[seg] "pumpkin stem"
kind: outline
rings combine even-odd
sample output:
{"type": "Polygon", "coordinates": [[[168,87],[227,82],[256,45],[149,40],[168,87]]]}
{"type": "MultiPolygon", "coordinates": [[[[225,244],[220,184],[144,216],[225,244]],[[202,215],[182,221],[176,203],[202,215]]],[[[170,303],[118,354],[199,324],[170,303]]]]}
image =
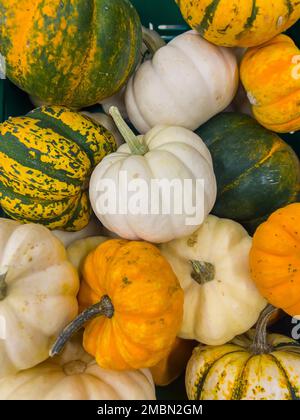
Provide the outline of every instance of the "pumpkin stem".
{"type": "Polygon", "coordinates": [[[0,272],[0,301],[4,300],[6,298],[7,294],[7,284],[5,280],[7,275],[7,269],[2,269],[0,272]]]}
{"type": "Polygon", "coordinates": [[[117,107],[112,106],[109,110],[109,112],[123,137],[128,145],[132,154],[137,155],[145,155],[149,150],[147,146],[140,140],[143,136],[136,136],[130,128],[126,123],[120,113],[117,107]]]}
{"type": "Polygon", "coordinates": [[[267,336],[267,329],[268,323],[271,317],[278,309],[270,304],[261,312],[259,319],[257,323],[255,336],[252,344],[250,348],[251,352],[256,355],[263,354],[269,354],[272,350],[272,346],[268,343],[267,336]]]}
{"type": "Polygon", "coordinates": [[[57,355],[62,351],[64,347],[71,337],[83,327],[85,323],[94,318],[100,316],[104,316],[108,318],[112,318],[114,313],[114,309],[113,305],[109,296],[105,295],[99,302],[86,309],[80,314],[77,317],[77,318],[68,325],[65,328],[61,333],[50,351],[50,357],[53,357],[57,355]]]}
{"type": "Polygon", "coordinates": [[[143,41],[151,55],[152,56],[162,47],[166,45],[165,41],[161,38],[156,40],[153,39],[149,33],[149,29],[147,29],[144,27],[142,27],[142,33],[143,41]]]}
{"type": "Polygon", "coordinates": [[[215,266],[209,262],[205,262],[194,260],[189,261],[192,265],[193,270],[191,274],[191,276],[195,281],[201,285],[203,285],[208,282],[213,281],[215,277],[215,266]]]}

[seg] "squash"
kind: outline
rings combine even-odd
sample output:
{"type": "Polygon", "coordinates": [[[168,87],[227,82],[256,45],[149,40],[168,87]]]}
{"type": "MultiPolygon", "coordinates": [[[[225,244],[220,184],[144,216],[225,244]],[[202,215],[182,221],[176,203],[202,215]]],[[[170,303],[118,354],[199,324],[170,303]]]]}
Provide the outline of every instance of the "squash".
{"type": "Polygon", "coordinates": [[[199,345],[195,350],[188,364],[186,375],[186,390],[190,400],[300,400],[300,344],[287,337],[276,334],[267,335],[266,328],[270,314],[277,310],[269,305],[262,313],[256,331],[251,331],[244,336],[238,337],[231,343],[216,347],[199,345]]]}
{"type": "Polygon", "coordinates": [[[275,210],[290,203],[297,201],[299,196],[300,176],[300,169],[299,160],[294,151],[282,140],[275,134],[268,131],[262,127],[253,119],[245,115],[232,113],[225,113],[215,117],[205,125],[199,128],[196,132],[203,140],[211,152],[218,185],[218,194],[216,204],[213,210],[214,215],[235,220],[244,225],[251,233],[275,210]]]}
{"type": "Polygon", "coordinates": [[[217,45],[221,45],[227,47],[248,47],[260,45],[285,31],[295,23],[300,17],[300,3],[296,0],[200,0],[175,0],[179,6],[182,14],[189,26],[196,30],[207,40],[217,45]]]}
{"type": "Polygon", "coordinates": [[[85,350],[95,358],[101,368],[116,370],[127,370],[145,368],[154,366],[169,353],[181,324],[183,308],[183,292],[176,277],[168,263],[156,247],[148,243],[138,242],[130,242],[123,240],[110,240],[101,244],[87,256],[83,263],[82,274],[83,278],[78,297],[82,312],[60,335],[53,346],[50,355],[54,356],[59,353],[71,335],[85,325],[83,344],[85,350]]]}
{"type": "Polygon", "coordinates": [[[191,235],[165,244],[160,247],[162,254],[170,263],[184,291],[184,317],[178,336],[185,339],[194,339],[202,343],[212,345],[220,345],[226,343],[237,335],[245,332],[255,324],[262,309],[266,306],[266,302],[260,295],[251,279],[248,259],[252,241],[244,228],[234,221],[223,219],[210,215],[199,229],[191,235]]]}
{"type": "Polygon", "coordinates": [[[278,210],[272,214],[266,222],[259,226],[254,236],[253,243],[250,254],[250,265],[252,278],[263,296],[271,303],[282,309],[291,316],[300,316],[300,270],[299,257],[300,241],[299,237],[300,233],[300,228],[299,224],[300,216],[300,203],[295,203],[278,210]]]}
{"type": "Polygon", "coordinates": [[[60,105],[79,109],[95,104],[119,91],[133,72],[139,60],[142,41],[142,33],[140,20],[135,9],[128,0],[96,0],[88,3],[84,0],[75,0],[63,1],[59,0],[45,1],[39,0],[33,3],[32,0],[10,0],[9,5],[6,0],[0,0],[0,6],[2,18],[0,37],[1,52],[6,59],[7,77],[20,88],[28,93],[37,97],[47,104],[60,105]]]}
{"type": "Polygon", "coordinates": [[[121,146],[124,142],[124,141],[112,118],[104,113],[100,112],[91,112],[83,111],[80,113],[90,118],[95,121],[99,124],[104,127],[111,133],[114,138],[116,142],[117,147],[121,146]]]}
{"type": "Polygon", "coordinates": [[[12,118],[0,125],[0,203],[3,209],[11,218],[25,222],[36,222],[44,225],[51,229],[61,229],[69,231],[77,231],[82,229],[88,224],[91,211],[87,191],[90,176],[93,169],[102,159],[105,155],[115,150],[116,146],[114,138],[104,127],[78,113],[59,107],[43,107],[30,112],[27,116],[12,118]]]}
{"type": "Polygon", "coordinates": [[[112,107],[111,112],[120,131],[127,143],[119,148],[117,152],[101,162],[93,172],[90,183],[90,198],[94,212],[105,227],[121,237],[132,240],[141,239],[155,243],[165,242],[192,233],[203,221],[214,205],[216,194],[216,182],[211,159],[209,151],[197,135],[186,129],[179,127],[157,126],[144,136],[136,136],[125,123],[117,109],[112,107]],[[137,193],[133,187],[134,182],[139,182],[142,195],[147,188],[150,192],[147,202],[143,194],[143,205],[147,204],[147,209],[132,207],[137,193]],[[184,204],[178,209],[180,199],[182,204],[186,197],[195,197],[197,194],[198,208],[201,214],[191,214],[195,209],[190,212],[184,204]],[[179,200],[174,200],[164,180],[180,184],[176,193],[179,200]],[[198,189],[197,180],[204,180],[203,190],[198,189]],[[155,192],[157,185],[160,189],[159,197],[155,192]],[[154,210],[159,206],[164,210],[158,211],[154,210]],[[116,203],[115,207],[109,203],[116,203]],[[118,182],[121,176],[123,181],[118,182]],[[185,187],[189,181],[190,185],[185,187]]]}
{"type": "Polygon", "coordinates": [[[65,247],[69,247],[70,246],[74,243],[97,234],[99,235],[103,233],[103,229],[102,226],[98,220],[98,219],[93,216],[92,217],[88,225],[83,229],[79,231],[75,232],[70,232],[59,230],[53,230],[52,233],[62,242],[65,247]]]}
{"type": "Polygon", "coordinates": [[[85,258],[101,244],[110,239],[112,239],[104,236],[91,236],[85,238],[76,240],[68,246],[67,251],[68,259],[72,264],[78,271],[80,274],[82,271],[83,265],[85,258]]]}
{"type": "Polygon", "coordinates": [[[183,340],[177,337],[174,343],[170,353],[156,365],[150,368],[153,378],[155,385],[160,386],[166,386],[170,384],[176,380],[185,370],[187,364],[192,354],[193,349],[196,345],[196,342],[191,340],[183,340]]]}
{"type": "Polygon", "coordinates": [[[42,226],[32,224],[22,225],[12,220],[0,219],[0,361],[0,376],[10,375],[22,370],[30,368],[47,359],[53,340],[62,328],[78,314],[78,306],[76,298],[79,287],[78,275],[72,265],[68,262],[65,249],[49,230],[42,226]]]}
{"type": "Polygon", "coordinates": [[[161,125],[179,126],[194,130],[212,117],[225,109],[232,101],[236,93],[238,85],[238,69],[236,57],[232,51],[214,46],[203,39],[196,32],[190,31],[175,38],[166,46],[159,49],[150,61],[143,63],[129,81],[126,89],[125,100],[127,112],[130,120],[138,131],[144,134],[156,125],[161,125]]]}
{"type": "Polygon", "coordinates": [[[255,117],[261,125],[273,131],[280,133],[286,133],[300,130],[300,51],[291,38],[285,35],[280,35],[258,48],[249,49],[242,60],[241,69],[241,79],[247,93],[255,117]]]}
{"type": "Polygon", "coordinates": [[[69,343],[62,355],[52,359],[50,359],[35,367],[4,378],[0,379],[0,400],[120,400],[155,400],[155,390],[151,374],[148,370],[144,370],[125,372],[118,372],[103,370],[96,363],[94,359],[83,350],[80,341],[80,337],[76,337],[76,339],[69,343]]]}

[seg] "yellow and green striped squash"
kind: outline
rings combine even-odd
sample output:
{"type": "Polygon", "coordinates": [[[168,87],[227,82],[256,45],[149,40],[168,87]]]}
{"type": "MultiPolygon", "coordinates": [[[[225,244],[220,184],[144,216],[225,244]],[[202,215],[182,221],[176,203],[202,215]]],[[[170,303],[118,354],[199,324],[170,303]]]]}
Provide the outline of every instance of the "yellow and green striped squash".
{"type": "Polygon", "coordinates": [[[43,107],[30,112],[27,116],[12,118],[0,125],[0,204],[7,215],[16,220],[43,224],[51,229],[60,229],[68,231],[79,231],[88,224],[91,212],[88,196],[88,189],[89,179],[93,169],[105,156],[116,150],[116,144],[112,135],[103,127],[87,117],[62,107],[43,107]]]}
{"type": "Polygon", "coordinates": [[[128,0],[0,0],[0,51],[6,60],[8,78],[23,90],[48,104],[65,106],[78,109],[95,104],[119,91],[128,79],[139,61],[142,42],[142,29],[139,17],[135,9],[128,0]]]}
{"type": "Polygon", "coordinates": [[[198,31],[205,39],[217,45],[228,47],[249,47],[256,46],[268,41],[277,35],[285,31],[295,23],[300,17],[300,4],[299,0],[175,0],[179,6],[182,14],[187,23],[194,29],[198,31]]]}

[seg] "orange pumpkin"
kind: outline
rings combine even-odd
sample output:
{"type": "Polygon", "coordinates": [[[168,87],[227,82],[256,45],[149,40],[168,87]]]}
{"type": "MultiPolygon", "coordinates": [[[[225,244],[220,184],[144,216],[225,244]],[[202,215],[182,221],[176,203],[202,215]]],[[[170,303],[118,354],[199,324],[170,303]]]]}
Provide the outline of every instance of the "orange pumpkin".
{"type": "Polygon", "coordinates": [[[183,292],[177,279],[169,264],[156,247],[148,243],[122,240],[108,240],[99,246],[87,256],[82,269],[83,280],[79,294],[79,302],[83,312],[61,334],[52,350],[52,356],[58,353],[72,334],[79,329],[86,323],[83,341],[83,345],[86,351],[94,357],[101,368],[115,370],[127,370],[144,368],[154,366],[169,353],[181,325],[183,314],[183,292]]]}
{"type": "Polygon", "coordinates": [[[252,248],[250,252],[250,268],[252,277],[262,295],[274,306],[282,309],[291,316],[300,316],[300,203],[294,203],[273,213],[268,220],[259,227],[254,235],[252,248]]]}
{"type": "Polygon", "coordinates": [[[300,52],[292,39],[285,35],[280,35],[261,46],[249,49],[242,60],[241,67],[241,79],[251,103],[253,114],[260,124],[269,129],[279,133],[292,132],[300,129],[300,52]]]}
{"type": "Polygon", "coordinates": [[[170,384],[178,378],[185,369],[188,362],[192,354],[193,350],[196,346],[198,342],[191,340],[184,340],[177,337],[174,342],[171,350],[169,354],[156,365],[150,369],[153,377],[154,383],[159,386],[166,386],[170,384]]]}

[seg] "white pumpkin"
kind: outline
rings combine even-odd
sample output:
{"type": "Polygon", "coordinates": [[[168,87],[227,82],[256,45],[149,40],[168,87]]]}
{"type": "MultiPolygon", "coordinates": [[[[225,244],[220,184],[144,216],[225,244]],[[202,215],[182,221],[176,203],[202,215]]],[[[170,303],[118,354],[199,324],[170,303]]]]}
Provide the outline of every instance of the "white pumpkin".
{"type": "Polygon", "coordinates": [[[78,340],[68,343],[65,350],[61,356],[47,361],[35,367],[4,378],[0,379],[0,400],[155,400],[155,389],[150,371],[146,370],[123,372],[119,372],[104,370],[99,367],[94,359],[84,351],[78,340]]]}
{"type": "Polygon", "coordinates": [[[79,272],[81,272],[81,268],[82,264],[89,253],[95,249],[101,244],[108,240],[112,239],[104,236],[94,236],[92,237],[88,237],[75,241],[67,247],[67,251],[68,259],[79,272]]]}
{"type": "Polygon", "coordinates": [[[90,198],[95,214],[106,228],[123,238],[134,240],[140,239],[156,243],[164,242],[187,235],[195,231],[212,209],[216,199],[216,183],[211,156],[209,151],[202,140],[194,133],[184,128],[178,127],[157,126],[146,135],[136,137],[125,123],[117,109],[112,107],[112,113],[119,129],[127,143],[121,146],[116,153],[111,154],[102,160],[93,172],[90,183],[90,198]],[[177,208],[177,203],[160,189],[160,196],[154,204],[151,193],[154,189],[150,183],[154,180],[166,180],[171,181],[178,180],[181,184],[183,193],[180,199],[184,201],[183,194],[189,198],[195,198],[198,191],[198,180],[204,180],[204,194],[197,194],[197,209],[201,210],[197,216],[195,223],[189,220],[191,215],[183,204],[181,213],[177,208]],[[147,199],[147,209],[131,207],[138,191],[130,190],[134,183],[139,181],[145,184],[143,199],[143,204],[147,199]],[[103,181],[111,181],[112,186],[104,190],[103,181]],[[191,185],[188,191],[183,184],[185,180],[189,180],[191,185]],[[166,210],[158,212],[152,211],[154,205],[166,210]],[[116,203],[115,208],[108,208],[107,203],[116,203]]]}
{"type": "Polygon", "coordinates": [[[66,250],[58,239],[47,229],[40,225],[29,224],[23,225],[11,220],[0,219],[0,266],[1,270],[0,283],[0,377],[30,368],[47,359],[52,344],[59,333],[78,313],[78,306],[76,298],[79,287],[79,282],[77,273],[73,266],[67,261],[66,250]]]}
{"type": "Polygon", "coordinates": [[[156,52],[151,60],[144,62],[128,82],[125,97],[126,108],[130,120],[140,133],[145,133],[155,126],[160,124],[174,126],[180,126],[194,130],[218,113],[224,110],[232,101],[236,93],[238,85],[238,67],[235,55],[231,50],[211,44],[194,31],[189,31],[175,38],[167,45],[156,52]]]}
{"type": "Polygon", "coordinates": [[[249,256],[252,240],[243,227],[234,221],[223,219],[210,215],[203,224],[200,229],[190,236],[161,245],[162,254],[167,258],[176,274],[185,293],[184,312],[184,318],[179,337],[187,339],[194,339],[202,343],[210,345],[221,345],[250,329],[256,322],[266,302],[260,295],[250,277],[249,262],[249,256]]]}

